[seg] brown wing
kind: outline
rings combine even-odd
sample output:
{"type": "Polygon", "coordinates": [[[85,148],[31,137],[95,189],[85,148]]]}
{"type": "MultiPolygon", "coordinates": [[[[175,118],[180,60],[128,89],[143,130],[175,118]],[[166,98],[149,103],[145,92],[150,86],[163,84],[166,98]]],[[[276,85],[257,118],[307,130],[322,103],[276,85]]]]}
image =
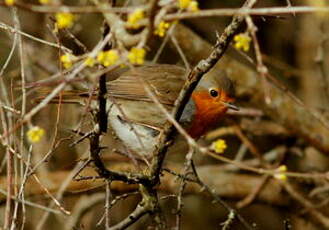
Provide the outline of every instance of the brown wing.
{"type": "Polygon", "coordinates": [[[131,70],[128,71],[123,74],[117,79],[113,81],[108,82],[108,92],[111,96],[116,98],[133,100],[148,101],[152,102],[145,91],[143,86],[139,79],[142,78],[149,83],[155,95],[157,96],[161,103],[168,105],[173,105],[184,83],[186,76],[185,77],[186,72],[185,69],[174,65],[156,64],[152,65],[148,65],[131,70]]]}

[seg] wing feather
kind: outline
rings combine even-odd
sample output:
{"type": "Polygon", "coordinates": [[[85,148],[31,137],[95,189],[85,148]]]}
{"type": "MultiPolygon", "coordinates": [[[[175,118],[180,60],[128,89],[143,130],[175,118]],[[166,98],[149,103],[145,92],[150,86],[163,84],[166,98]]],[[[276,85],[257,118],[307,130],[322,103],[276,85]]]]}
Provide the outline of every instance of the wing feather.
{"type": "Polygon", "coordinates": [[[108,83],[108,91],[109,95],[115,98],[146,101],[153,102],[149,97],[145,91],[144,87],[138,78],[142,78],[149,83],[152,89],[154,94],[157,96],[161,103],[168,105],[173,105],[184,83],[186,77],[185,76],[186,72],[185,69],[174,65],[147,65],[126,72],[117,79],[108,83]]]}

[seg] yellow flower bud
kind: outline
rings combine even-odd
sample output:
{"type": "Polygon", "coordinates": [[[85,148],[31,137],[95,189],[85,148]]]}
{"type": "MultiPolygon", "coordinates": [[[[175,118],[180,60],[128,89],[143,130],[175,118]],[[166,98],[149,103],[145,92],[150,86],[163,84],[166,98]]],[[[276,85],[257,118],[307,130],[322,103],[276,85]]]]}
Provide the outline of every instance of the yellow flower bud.
{"type": "Polygon", "coordinates": [[[128,55],[128,59],[130,63],[134,64],[138,64],[140,65],[144,63],[144,61],[146,53],[145,49],[141,48],[139,48],[133,47],[130,51],[128,55]]]}
{"type": "Polygon", "coordinates": [[[67,53],[67,54],[62,55],[60,58],[60,60],[63,65],[65,69],[67,69],[71,67],[72,67],[73,63],[74,56],[70,54],[67,53]]]}
{"type": "Polygon", "coordinates": [[[246,33],[241,33],[239,34],[234,36],[234,40],[235,42],[234,46],[235,48],[240,50],[241,49],[246,52],[250,49],[250,47],[251,37],[246,33]]]}
{"type": "Polygon", "coordinates": [[[286,165],[282,165],[275,170],[277,172],[272,176],[275,178],[279,180],[285,181],[286,179],[287,181],[287,177],[285,173],[287,171],[287,167],[286,165]]]}
{"type": "Polygon", "coordinates": [[[5,0],[5,4],[8,6],[11,6],[15,4],[15,0],[5,0]]]}
{"type": "Polygon", "coordinates": [[[44,5],[49,4],[50,0],[39,0],[39,3],[44,5]]]}
{"type": "Polygon", "coordinates": [[[144,12],[142,9],[136,9],[134,12],[128,15],[127,26],[131,28],[136,29],[140,27],[139,22],[141,20],[145,17],[144,12]]]}
{"type": "Polygon", "coordinates": [[[85,65],[86,65],[90,67],[93,67],[95,64],[96,60],[94,58],[88,57],[85,59],[85,63],[84,61],[85,65]]]}
{"type": "Polygon", "coordinates": [[[214,141],[211,146],[210,148],[215,151],[215,152],[220,154],[223,153],[224,153],[224,152],[227,147],[225,140],[221,139],[217,139],[219,140],[214,141]]]}
{"type": "Polygon", "coordinates": [[[158,37],[163,37],[168,29],[169,29],[170,25],[171,24],[164,21],[161,21],[154,32],[154,34],[160,36],[158,37]]]}
{"type": "Polygon", "coordinates": [[[119,55],[117,50],[110,50],[106,51],[103,51],[99,53],[97,57],[97,61],[106,67],[113,65],[119,60],[119,55]]]}
{"type": "Polygon", "coordinates": [[[69,13],[57,13],[55,16],[56,20],[56,24],[59,29],[70,28],[72,27],[75,19],[75,16],[73,14],[69,13]]]}
{"type": "Polygon", "coordinates": [[[45,130],[37,126],[35,126],[33,127],[27,131],[26,135],[27,135],[28,140],[32,143],[37,143],[41,140],[45,133],[45,130]]]}

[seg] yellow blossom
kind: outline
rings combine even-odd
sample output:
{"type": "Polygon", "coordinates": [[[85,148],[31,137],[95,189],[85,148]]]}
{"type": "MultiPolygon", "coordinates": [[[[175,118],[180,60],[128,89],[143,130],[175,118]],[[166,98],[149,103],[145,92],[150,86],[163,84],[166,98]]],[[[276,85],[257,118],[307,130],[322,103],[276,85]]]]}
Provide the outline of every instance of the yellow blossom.
{"type": "Polygon", "coordinates": [[[49,4],[50,0],[39,0],[40,5],[41,4],[45,4],[43,5],[48,4],[49,4]]]}
{"type": "Polygon", "coordinates": [[[211,146],[210,148],[215,151],[215,152],[220,154],[224,152],[227,147],[225,140],[221,139],[217,139],[219,140],[214,141],[211,146]]]}
{"type": "Polygon", "coordinates": [[[129,62],[133,64],[138,64],[140,65],[144,63],[144,61],[146,53],[145,49],[141,48],[139,48],[133,47],[130,51],[127,57],[128,57],[129,62]]]}
{"type": "Polygon", "coordinates": [[[180,9],[185,10],[192,11],[190,12],[195,12],[199,10],[198,6],[198,2],[195,0],[178,0],[178,4],[180,9]]]}
{"type": "Polygon", "coordinates": [[[240,50],[241,49],[246,52],[250,49],[250,44],[251,40],[250,36],[246,33],[241,33],[239,34],[234,36],[234,40],[235,42],[234,46],[235,48],[240,50]]]}
{"type": "Polygon", "coordinates": [[[56,20],[56,24],[59,29],[69,28],[72,27],[75,19],[75,16],[73,14],[69,13],[57,13],[55,16],[56,20]]]}
{"type": "Polygon", "coordinates": [[[191,2],[191,0],[178,0],[180,10],[181,9],[187,9],[189,5],[191,2]]]}
{"type": "Polygon", "coordinates": [[[143,19],[145,17],[144,12],[142,9],[136,9],[134,12],[128,15],[127,26],[131,28],[136,29],[140,27],[139,21],[143,19]]]}
{"type": "Polygon", "coordinates": [[[116,50],[110,50],[106,51],[103,51],[99,53],[97,57],[97,61],[99,62],[106,67],[113,65],[118,61],[119,57],[118,51],[116,50]]]}
{"type": "Polygon", "coordinates": [[[166,21],[161,21],[158,25],[155,31],[154,30],[154,34],[160,36],[158,37],[163,37],[170,26],[170,23],[164,22],[166,21]]]}
{"type": "Polygon", "coordinates": [[[95,64],[95,59],[90,57],[88,57],[85,59],[85,63],[84,61],[85,65],[86,65],[90,67],[93,67],[95,64]]]}
{"type": "Polygon", "coordinates": [[[39,142],[44,135],[45,134],[45,130],[37,126],[36,126],[32,127],[32,128],[28,130],[26,134],[28,139],[31,143],[35,143],[39,142]]]}
{"type": "Polygon", "coordinates": [[[197,1],[191,1],[188,7],[188,11],[195,12],[197,12],[199,10],[198,3],[197,1]]]}
{"type": "Polygon", "coordinates": [[[15,4],[15,0],[5,0],[5,4],[9,6],[11,6],[15,4]]]}
{"type": "Polygon", "coordinates": [[[73,65],[73,62],[74,56],[70,54],[67,53],[63,55],[60,58],[60,62],[63,64],[64,68],[68,69],[69,68],[73,65]]]}
{"type": "Polygon", "coordinates": [[[282,165],[275,170],[277,172],[272,176],[275,178],[279,180],[285,181],[287,178],[286,174],[284,173],[287,171],[287,167],[286,165],[282,165]]]}

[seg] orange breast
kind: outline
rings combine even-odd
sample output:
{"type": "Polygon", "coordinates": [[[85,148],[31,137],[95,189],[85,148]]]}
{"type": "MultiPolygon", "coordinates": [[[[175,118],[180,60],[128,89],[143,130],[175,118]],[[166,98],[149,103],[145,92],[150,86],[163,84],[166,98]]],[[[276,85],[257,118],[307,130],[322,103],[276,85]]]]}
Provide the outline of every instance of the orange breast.
{"type": "Polygon", "coordinates": [[[187,130],[190,135],[194,138],[198,138],[205,134],[209,129],[213,128],[226,112],[227,108],[217,101],[211,97],[210,97],[208,92],[195,92],[192,94],[192,98],[196,106],[196,110],[194,115],[192,123],[187,130]]]}

